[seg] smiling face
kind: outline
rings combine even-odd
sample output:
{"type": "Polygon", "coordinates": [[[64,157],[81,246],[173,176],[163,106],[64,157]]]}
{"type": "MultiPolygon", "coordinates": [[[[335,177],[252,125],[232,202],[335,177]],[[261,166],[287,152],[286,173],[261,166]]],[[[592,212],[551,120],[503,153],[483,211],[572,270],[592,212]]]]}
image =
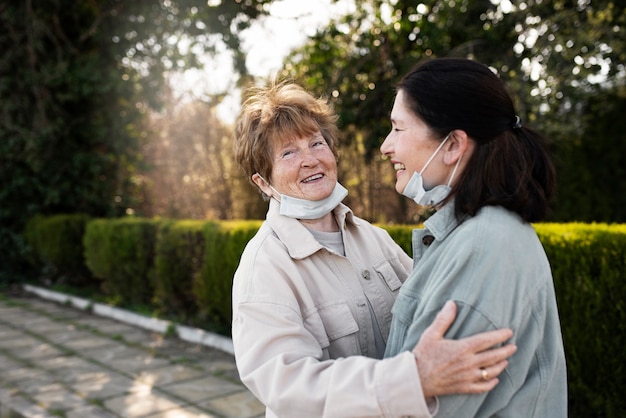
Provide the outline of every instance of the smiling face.
{"type": "MultiPolygon", "coordinates": [[[[432,132],[426,124],[415,115],[404,99],[404,92],[400,89],[394,102],[391,114],[392,129],[381,146],[381,152],[390,159],[396,172],[396,192],[402,193],[414,172],[420,172],[441,143],[442,138],[435,139],[432,132]]],[[[442,163],[444,153],[442,148],[434,157],[422,174],[424,181],[424,186],[427,190],[438,185],[447,183],[449,168],[442,163]]]]}
{"type": "Polygon", "coordinates": [[[272,187],[268,186],[262,179],[253,177],[254,182],[268,195],[280,199],[275,193],[285,194],[289,196],[312,201],[317,201],[328,197],[334,190],[337,180],[337,166],[335,157],[319,130],[310,136],[292,139],[276,145],[273,150],[273,167],[270,182],[272,187]]]}

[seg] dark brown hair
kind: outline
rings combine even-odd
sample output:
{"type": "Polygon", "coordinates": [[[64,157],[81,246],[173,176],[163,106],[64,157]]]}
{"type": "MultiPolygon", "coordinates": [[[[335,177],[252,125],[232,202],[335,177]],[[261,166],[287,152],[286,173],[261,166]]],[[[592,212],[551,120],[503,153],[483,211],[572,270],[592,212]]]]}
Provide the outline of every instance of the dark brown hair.
{"type": "Polygon", "coordinates": [[[403,91],[408,104],[417,117],[424,121],[434,133],[442,138],[454,130],[463,130],[477,145],[462,174],[453,187],[450,195],[455,201],[455,210],[458,217],[473,216],[484,206],[499,205],[519,214],[525,221],[532,222],[544,219],[549,209],[549,203],[555,189],[555,172],[544,136],[522,124],[516,113],[513,101],[501,79],[486,66],[468,59],[450,58],[438,58],[420,63],[401,79],[396,88],[403,91]]]}

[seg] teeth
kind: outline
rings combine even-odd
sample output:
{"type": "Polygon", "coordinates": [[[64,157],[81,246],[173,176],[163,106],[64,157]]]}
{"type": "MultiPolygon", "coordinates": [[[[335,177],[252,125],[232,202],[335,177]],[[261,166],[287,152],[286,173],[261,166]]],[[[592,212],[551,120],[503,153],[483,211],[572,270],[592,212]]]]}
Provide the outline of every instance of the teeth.
{"type": "Polygon", "coordinates": [[[393,167],[395,168],[393,169],[397,171],[400,170],[405,170],[405,165],[401,163],[395,163],[393,167]]]}
{"type": "Polygon", "coordinates": [[[303,182],[307,182],[315,180],[323,177],[322,174],[318,174],[311,176],[303,180],[303,182]]]}

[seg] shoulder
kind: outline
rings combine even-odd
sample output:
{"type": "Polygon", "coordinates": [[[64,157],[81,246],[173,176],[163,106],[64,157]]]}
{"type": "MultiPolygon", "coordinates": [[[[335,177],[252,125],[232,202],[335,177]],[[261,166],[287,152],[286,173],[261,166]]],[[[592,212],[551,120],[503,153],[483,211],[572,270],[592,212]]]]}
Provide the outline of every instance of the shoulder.
{"type": "Polygon", "coordinates": [[[488,242],[510,243],[511,238],[520,239],[531,239],[536,236],[535,232],[531,224],[525,221],[515,213],[499,206],[487,206],[482,208],[475,216],[469,218],[462,223],[459,228],[459,232],[466,234],[472,234],[474,239],[482,239],[490,241],[488,242]]]}

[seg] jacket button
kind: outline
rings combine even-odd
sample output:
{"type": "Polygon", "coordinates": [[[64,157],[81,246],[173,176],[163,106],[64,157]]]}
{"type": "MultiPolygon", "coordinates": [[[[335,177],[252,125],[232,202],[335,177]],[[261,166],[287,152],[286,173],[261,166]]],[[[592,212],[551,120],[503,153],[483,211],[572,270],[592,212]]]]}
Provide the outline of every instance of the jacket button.
{"type": "Polygon", "coordinates": [[[370,278],[370,274],[369,270],[363,270],[362,275],[363,278],[367,280],[371,279],[370,278]]]}
{"type": "Polygon", "coordinates": [[[427,235],[422,238],[422,243],[426,246],[430,246],[434,240],[435,239],[434,236],[430,235],[427,235]]]}

